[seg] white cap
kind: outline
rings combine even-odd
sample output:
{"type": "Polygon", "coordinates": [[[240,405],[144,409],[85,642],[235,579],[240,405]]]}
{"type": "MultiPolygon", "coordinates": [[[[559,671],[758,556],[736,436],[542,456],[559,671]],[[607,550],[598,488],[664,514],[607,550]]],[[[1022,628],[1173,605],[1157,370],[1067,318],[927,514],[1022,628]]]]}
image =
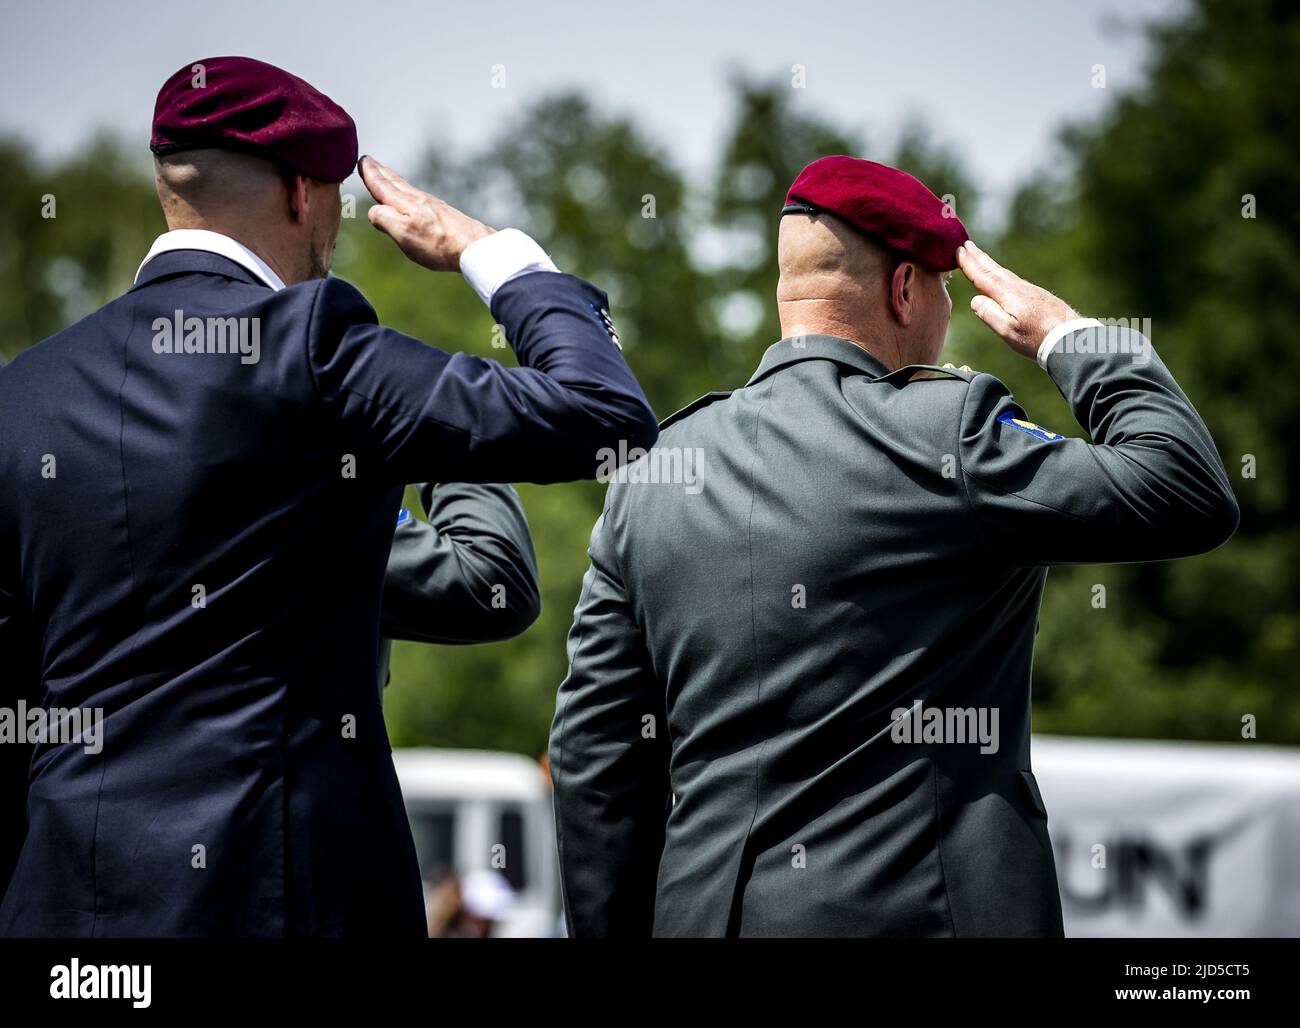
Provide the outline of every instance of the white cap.
{"type": "Polygon", "coordinates": [[[497,871],[479,868],[468,872],[461,881],[460,886],[463,906],[468,913],[481,919],[495,921],[499,920],[511,910],[515,902],[515,893],[507,880],[497,871]]]}

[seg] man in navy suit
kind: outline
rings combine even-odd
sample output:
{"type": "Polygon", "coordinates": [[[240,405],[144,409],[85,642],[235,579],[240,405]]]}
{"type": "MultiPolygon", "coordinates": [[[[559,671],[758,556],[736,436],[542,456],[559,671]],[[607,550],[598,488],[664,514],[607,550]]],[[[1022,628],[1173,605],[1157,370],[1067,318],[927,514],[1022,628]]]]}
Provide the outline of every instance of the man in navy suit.
{"type": "Polygon", "coordinates": [[[601,449],[651,445],[656,421],[615,343],[603,292],[557,270],[537,244],[513,229],[497,233],[365,158],[360,172],[376,200],[369,219],[424,268],[462,271],[511,340],[520,368],[440,350],[382,326],[356,288],[326,275],[341,217],[338,184],[356,163],[355,131],[348,115],[301,79],[245,58],[215,58],[180,70],[159,93],[152,146],[167,231],[148,253],[130,292],[19,356],[0,375],[0,708],[33,704],[19,726],[35,744],[26,797],[27,829],[0,911],[0,935],[100,936],[425,934],[420,879],[375,685],[381,592],[404,482],[552,482],[595,476],[601,449]]]}

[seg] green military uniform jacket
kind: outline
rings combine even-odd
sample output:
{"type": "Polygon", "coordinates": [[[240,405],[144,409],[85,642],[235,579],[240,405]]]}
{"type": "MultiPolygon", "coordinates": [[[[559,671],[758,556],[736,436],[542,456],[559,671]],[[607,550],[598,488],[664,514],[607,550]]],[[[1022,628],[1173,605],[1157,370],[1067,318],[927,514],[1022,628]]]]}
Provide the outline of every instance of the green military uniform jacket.
{"type": "Polygon", "coordinates": [[[513,487],[504,484],[428,483],[415,486],[429,519],[425,523],[403,508],[396,528],[385,575],[381,609],[378,678],[381,689],[388,681],[392,639],[445,644],[484,643],[517,637],[535,621],[541,610],[536,558],[523,508],[513,487]]]}
{"type": "Polygon", "coordinates": [[[1085,353],[1081,337],[1064,336],[1045,365],[1092,443],[1034,426],[998,378],[962,370],[910,367],[893,371],[847,340],[822,335],[774,343],[744,389],[705,397],[663,423],[658,448],[608,489],[569,639],[570,672],[559,690],[550,747],[565,903],[573,935],[701,936],[1051,936],[1063,929],[1045,810],[1030,761],[1030,676],[1040,600],[1049,564],[1163,560],[1210,550],[1233,533],[1239,513],[1210,433],[1145,339],[1116,330],[1125,353],[1085,353]],[[997,713],[996,748],[954,740],[972,715],[989,727],[997,713]],[[936,707],[950,728],[944,737],[930,734],[922,715],[936,707]],[[694,455],[696,484],[665,482],[694,455]],[[899,741],[909,716],[918,731],[899,741]]]}

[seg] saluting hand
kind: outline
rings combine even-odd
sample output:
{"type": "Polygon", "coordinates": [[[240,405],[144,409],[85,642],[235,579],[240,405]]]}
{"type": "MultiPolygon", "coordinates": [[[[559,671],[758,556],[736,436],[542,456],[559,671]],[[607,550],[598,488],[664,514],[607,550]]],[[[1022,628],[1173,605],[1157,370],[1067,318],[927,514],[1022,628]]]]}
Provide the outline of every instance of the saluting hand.
{"type": "Polygon", "coordinates": [[[367,188],[377,202],[369,211],[369,220],[378,229],[391,237],[407,257],[416,263],[435,271],[458,271],[461,254],[473,242],[497,231],[472,218],[441,200],[412,186],[394,171],[367,155],[360,160],[358,169],[367,188]]]}
{"type": "Polygon", "coordinates": [[[1039,346],[1051,329],[1078,316],[1069,305],[1048,291],[1021,278],[1003,267],[968,240],[957,251],[957,258],[962,271],[980,293],[971,299],[972,311],[1016,352],[1030,359],[1036,359],[1039,346]]]}

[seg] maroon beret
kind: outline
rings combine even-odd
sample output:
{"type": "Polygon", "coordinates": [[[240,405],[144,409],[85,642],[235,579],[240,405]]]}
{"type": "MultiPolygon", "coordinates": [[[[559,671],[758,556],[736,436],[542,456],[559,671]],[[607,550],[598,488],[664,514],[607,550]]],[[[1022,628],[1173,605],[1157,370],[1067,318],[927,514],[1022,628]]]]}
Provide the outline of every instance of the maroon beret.
{"type": "Polygon", "coordinates": [[[150,149],[157,155],[207,147],[241,150],[272,160],[298,173],[326,182],[342,182],[354,169],[359,155],[354,121],[341,107],[303,80],[275,66],[245,57],[225,56],[195,62],[178,70],[163,84],[156,101],[150,149]]]}
{"type": "Polygon", "coordinates": [[[914,177],[902,171],[874,162],[842,155],[819,158],[803,169],[789,188],[783,213],[814,213],[822,211],[836,215],[854,227],[910,257],[936,273],[957,268],[956,251],[968,238],[967,231],[952,209],[914,177]]]}

